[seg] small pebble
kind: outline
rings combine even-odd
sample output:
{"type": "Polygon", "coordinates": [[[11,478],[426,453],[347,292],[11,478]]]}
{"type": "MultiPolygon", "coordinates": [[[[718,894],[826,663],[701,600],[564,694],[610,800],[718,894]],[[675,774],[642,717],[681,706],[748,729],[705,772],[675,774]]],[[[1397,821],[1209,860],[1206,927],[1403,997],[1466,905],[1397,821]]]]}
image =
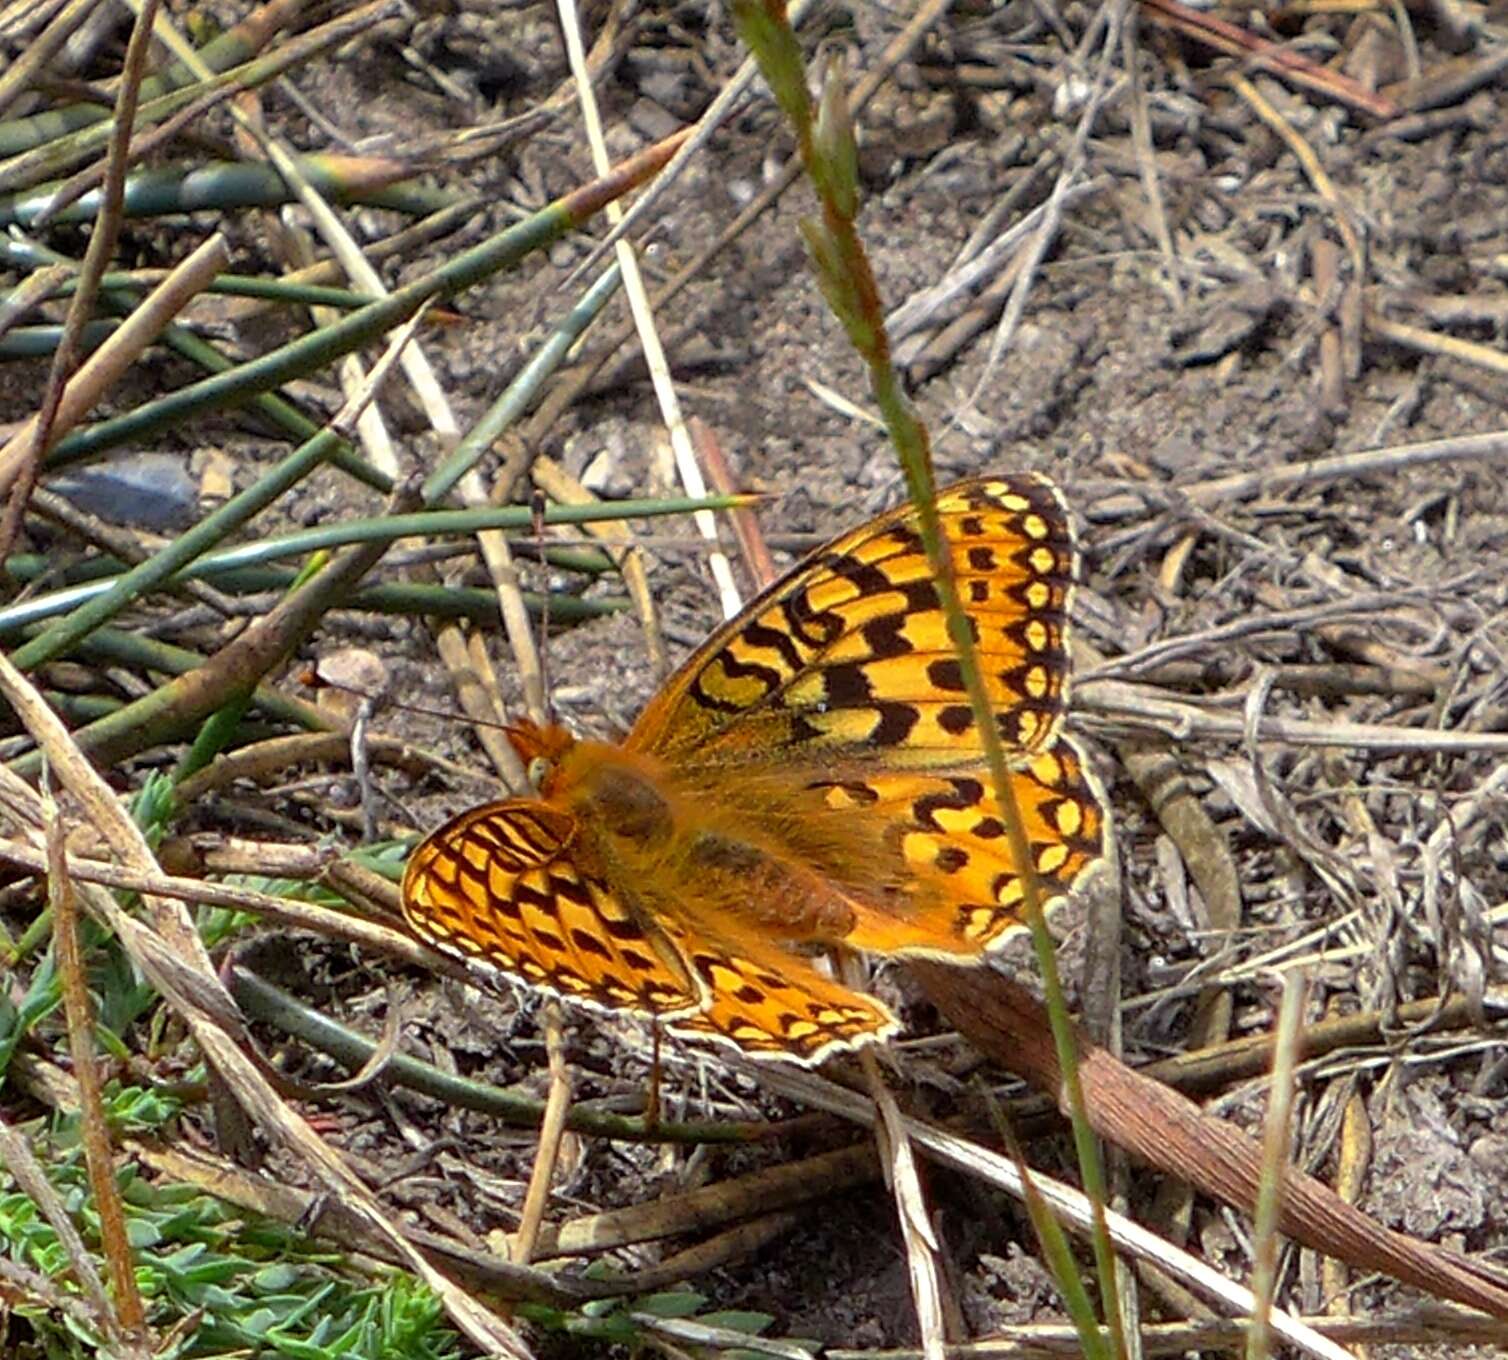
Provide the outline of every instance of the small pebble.
{"type": "Polygon", "coordinates": [[[197,489],[183,458],[163,453],[143,453],[113,459],[107,463],[74,469],[46,479],[45,486],[84,511],[113,523],[157,531],[183,528],[198,519],[197,489]]]}

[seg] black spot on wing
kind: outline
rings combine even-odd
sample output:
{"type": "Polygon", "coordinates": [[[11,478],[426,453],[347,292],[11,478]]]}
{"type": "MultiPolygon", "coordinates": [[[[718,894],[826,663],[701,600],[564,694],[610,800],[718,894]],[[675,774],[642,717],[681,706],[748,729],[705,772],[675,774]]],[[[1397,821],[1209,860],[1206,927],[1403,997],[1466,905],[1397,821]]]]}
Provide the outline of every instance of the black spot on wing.
{"type": "Polygon", "coordinates": [[[929,683],[935,690],[957,693],[964,692],[965,686],[958,658],[940,658],[928,663],[927,674],[929,683]]]}
{"type": "Polygon", "coordinates": [[[974,721],[972,707],[966,705],[951,705],[940,709],[937,715],[938,726],[949,735],[959,736],[971,729],[974,721]]]}
{"type": "Polygon", "coordinates": [[[580,928],[574,928],[571,932],[572,941],[580,952],[594,955],[604,960],[611,961],[612,957],[611,951],[593,934],[580,928]]]}
{"type": "Polygon", "coordinates": [[[851,582],[859,594],[864,596],[877,594],[890,588],[890,580],[879,567],[846,554],[827,554],[821,563],[833,576],[851,582]]]}
{"type": "Polygon", "coordinates": [[[800,590],[780,602],[780,608],[792,635],[814,651],[819,651],[830,645],[843,631],[842,619],[831,611],[819,611],[812,605],[808,591],[800,590]]]}
{"type": "MultiPolygon", "coordinates": [[[[530,884],[520,881],[514,883],[511,894],[520,906],[530,906],[545,911],[554,905],[554,892],[542,891],[530,884]]],[[[560,885],[555,883],[554,887],[558,890],[560,885]]]]}
{"type": "MultiPolygon", "coordinates": [[[[589,907],[593,905],[593,898],[586,884],[573,876],[561,875],[552,875],[550,879],[550,889],[556,895],[578,905],[589,907]]],[[[526,885],[520,884],[520,895],[530,894],[537,905],[541,905],[549,901],[549,894],[537,893],[526,885]]]]}
{"type": "Polygon", "coordinates": [[[615,918],[599,916],[599,923],[613,939],[619,942],[643,939],[643,931],[637,923],[629,917],[615,918]]]}
{"type": "Polygon", "coordinates": [[[799,671],[806,662],[788,632],[754,620],[744,627],[741,634],[742,640],[751,646],[777,653],[790,672],[799,671]]]}
{"type": "Polygon", "coordinates": [[[954,873],[967,866],[969,859],[968,853],[960,847],[953,845],[945,845],[939,849],[934,861],[936,867],[945,873],[954,873]]]}
{"type": "Polygon", "coordinates": [[[864,662],[843,662],[823,669],[822,674],[826,700],[831,708],[850,708],[868,706],[873,702],[873,687],[866,673],[864,662]]]}
{"type": "Polygon", "coordinates": [[[914,650],[913,644],[900,633],[908,617],[903,612],[883,616],[866,622],[860,630],[872,659],[884,660],[907,654],[914,650]]]}
{"type": "Polygon", "coordinates": [[[871,741],[878,746],[898,746],[907,742],[919,719],[918,711],[909,704],[884,702],[874,705],[880,719],[871,735],[871,741]]]}

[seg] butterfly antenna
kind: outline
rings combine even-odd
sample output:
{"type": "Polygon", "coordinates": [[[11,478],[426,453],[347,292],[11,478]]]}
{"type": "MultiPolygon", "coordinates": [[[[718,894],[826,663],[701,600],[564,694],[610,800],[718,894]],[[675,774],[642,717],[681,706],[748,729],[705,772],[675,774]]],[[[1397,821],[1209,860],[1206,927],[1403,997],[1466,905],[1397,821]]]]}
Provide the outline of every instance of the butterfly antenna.
{"type": "Polygon", "coordinates": [[[658,1020],[652,1020],[650,1025],[652,1041],[651,1058],[651,1066],[646,1104],[643,1117],[646,1131],[652,1133],[658,1128],[661,1109],[660,1097],[662,1028],[658,1020]]]}
{"type": "Polygon", "coordinates": [[[518,730],[513,724],[482,719],[456,710],[444,709],[401,701],[381,692],[333,679],[322,673],[317,665],[311,664],[298,673],[296,678],[300,684],[312,689],[330,689],[350,694],[356,698],[369,700],[394,710],[429,716],[456,723],[488,727],[508,733],[518,730]]]}

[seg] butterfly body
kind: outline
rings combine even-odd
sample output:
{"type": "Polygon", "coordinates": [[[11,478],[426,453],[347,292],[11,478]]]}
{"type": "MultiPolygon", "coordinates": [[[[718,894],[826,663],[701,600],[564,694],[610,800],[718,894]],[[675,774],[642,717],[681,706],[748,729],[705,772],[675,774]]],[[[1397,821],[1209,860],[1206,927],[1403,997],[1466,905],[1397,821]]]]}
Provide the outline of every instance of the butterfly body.
{"type": "MultiPolygon", "coordinates": [[[[806,1062],[895,1032],[897,1020],[881,1002],[826,978],[807,957],[814,948],[838,944],[881,954],[975,961],[1022,924],[1022,888],[913,513],[907,507],[873,521],[812,555],[704,643],[655,697],[621,745],[576,739],[562,728],[520,724],[509,733],[524,760],[539,763],[538,796],[474,808],[435,833],[412,855],[404,881],[405,912],[419,934],[442,949],[570,998],[665,1019],[680,1033],[720,1039],[752,1053],[806,1062]]],[[[1102,857],[1103,813],[1077,747],[1060,732],[1068,681],[1066,626],[1075,556],[1058,492],[1044,479],[1026,475],[961,483],[940,493],[938,506],[1038,875],[1049,899],[1058,900],[1102,857]]]]}
{"type": "Polygon", "coordinates": [[[844,807],[830,807],[823,787],[743,770],[739,782],[744,798],[735,806],[719,795],[728,777],[726,771],[672,767],[643,752],[606,743],[573,739],[562,729],[519,725],[514,738],[523,756],[552,751],[539,786],[539,803],[570,815],[569,830],[562,824],[559,849],[587,879],[616,884],[623,900],[646,925],[670,913],[689,913],[706,928],[759,934],[792,945],[840,944],[855,928],[854,896],[894,896],[901,876],[899,845],[891,847],[889,872],[882,869],[882,830],[844,807]]]}

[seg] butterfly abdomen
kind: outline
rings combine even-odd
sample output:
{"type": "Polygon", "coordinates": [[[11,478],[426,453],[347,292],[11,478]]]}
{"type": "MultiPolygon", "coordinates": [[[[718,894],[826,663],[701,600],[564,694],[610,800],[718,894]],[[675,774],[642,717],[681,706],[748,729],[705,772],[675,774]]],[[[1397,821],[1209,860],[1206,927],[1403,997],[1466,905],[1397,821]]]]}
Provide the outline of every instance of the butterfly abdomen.
{"type": "Polygon", "coordinates": [[[682,842],[679,866],[689,889],[717,904],[721,916],[759,927],[764,936],[794,944],[825,944],[841,942],[854,928],[854,909],[835,882],[786,852],[755,843],[744,837],[702,828],[692,829],[682,842]]]}

